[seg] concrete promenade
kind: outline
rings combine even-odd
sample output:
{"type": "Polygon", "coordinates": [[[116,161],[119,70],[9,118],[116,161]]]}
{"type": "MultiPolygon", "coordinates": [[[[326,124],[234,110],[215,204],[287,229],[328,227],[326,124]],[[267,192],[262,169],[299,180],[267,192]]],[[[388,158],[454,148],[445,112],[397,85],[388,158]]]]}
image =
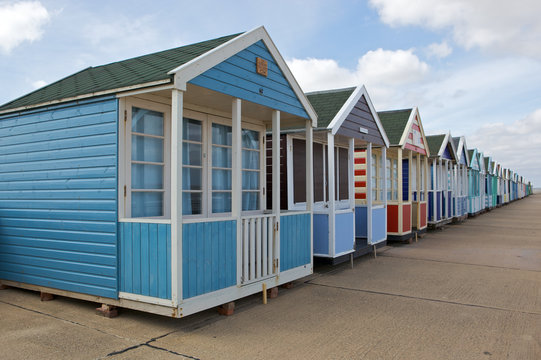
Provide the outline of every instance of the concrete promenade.
{"type": "Polygon", "coordinates": [[[213,309],[179,320],[122,309],[118,318],[108,319],[95,315],[96,304],[60,297],[48,302],[41,302],[38,293],[12,288],[0,291],[0,359],[239,359],[537,359],[541,359],[541,195],[537,194],[435,232],[430,232],[416,243],[385,248],[376,258],[366,256],[355,260],[353,270],[348,265],[318,268],[314,275],[296,282],[292,289],[280,289],[278,297],[262,305],[260,295],[239,300],[233,316],[223,317],[213,309]]]}

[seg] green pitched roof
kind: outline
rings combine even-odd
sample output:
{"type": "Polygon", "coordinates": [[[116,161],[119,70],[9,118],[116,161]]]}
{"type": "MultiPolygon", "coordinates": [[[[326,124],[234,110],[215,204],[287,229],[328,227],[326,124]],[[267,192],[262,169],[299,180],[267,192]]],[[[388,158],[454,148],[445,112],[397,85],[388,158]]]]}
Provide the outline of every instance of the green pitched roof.
{"type": "Polygon", "coordinates": [[[488,157],[485,157],[484,160],[485,168],[487,172],[490,170],[489,165],[490,165],[490,161],[488,157]]]}
{"type": "Polygon", "coordinates": [[[426,136],[427,144],[428,142],[429,151],[432,156],[437,156],[439,152],[446,135],[442,134],[443,135],[436,135],[426,136]]]}
{"type": "Polygon", "coordinates": [[[51,101],[136,85],[158,81],[172,79],[168,72],[236,37],[241,34],[234,34],[189,45],[141,56],[96,67],[90,67],[76,73],[37,90],[5,104],[0,107],[0,111],[39,104],[51,101]]]}
{"type": "Polygon", "coordinates": [[[411,113],[413,109],[404,109],[400,110],[377,112],[383,127],[388,137],[390,145],[398,145],[403,134],[411,113]]]}
{"type": "Polygon", "coordinates": [[[455,146],[456,151],[458,151],[459,141],[460,143],[460,137],[452,137],[452,141],[454,146],[455,146]]]}
{"type": "Polygon", "coordinates": [[[318,120],[318,128],[327,128],[338,112],[354,91],[355,87],[349,88],[314,92],[306,94],[309,101],[317,114],[318,120]]]}

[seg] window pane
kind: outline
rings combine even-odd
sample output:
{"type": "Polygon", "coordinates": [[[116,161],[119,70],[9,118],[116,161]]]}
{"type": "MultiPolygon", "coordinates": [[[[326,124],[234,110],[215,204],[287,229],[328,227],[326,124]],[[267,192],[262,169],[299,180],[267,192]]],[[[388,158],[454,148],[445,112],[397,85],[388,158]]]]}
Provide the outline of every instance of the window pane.
{"type": "Polygon", "coordinates": [[[255,151],[243,150],[242,153],[242,168],[245,169],[253,169],[258,170],[260,167],[259,155],[260,155],[259,151],[255,151]]]}
{"type": "Polygon", "coordinates": [[[202,141],[202,125],[201,121],[200,121],[184,118],[183,121],[183,138],[184,140],[188,140],[200,142],[202,141]]]}
{"type": "Polygon", "coordinates": [[[232,144],[232,127],[214,123],[212,125],[212,142],[213,144],[222,145],[226,145],[231,146],[232,144]]]}
{"type": "Polygon", "coordinates": [[[134,164],[132,163],[131,170],[131,184],[132,189],[163,189],[163,165],[134,164]]]}
{"type": "Polygon", "coordinates": [[[257,171],[243,171],[242,174],[242,189],[245,190],[258,190],[259,188],[259,172],[257,171]]]}
{"type": "Polygon", "coordinates": [[[159,162],[163,162],[163,139],[155,138],[144,136],[136,135],[132,135],[132,160],[138,161],[159,162]]]}
{"type": "Polygon", "coordinates": [[[232,166],[232,149],[230,148],[212,146],[212,166],[217,167],[231,168],[232,166]]]}
{"type": "Polygon", "coordinates": [[[259,210],[259,193],[257,192],[243,192],[242,197],[242,211],[259,210]]]}
{"type": "Polygon", "coordinates": [[[212,212],[215,213],[231,212],[231,193],[229,192],[213,192],[212,195],[212,212]]]}
{"type": "Polygon", "coordinates": [[[259,149],[259,132],[251,130],[243,129],[242,130],[242,147],[244,148],[255,149],[259,149]]]}
{"type": "Polygon", "coordinates": [[[184,167],[182,174],[183,175],[182,182],[182,186],[183,190],[202,190],[202,168],[190,168],[184,167]]]}
{"type": "Polygon", "coordinates": [[[183,164],[185,165],[202,166],[202,145],[200,144],[189,143],[183,142],[183,164]]]}
{"type": "Polygon", "coordinates": [[[183,215],[194,215],[202,213],[202,193],[192,193],[184,192],[182,199],[182,205],[183,215]]]}
{"type": "MultiPolygon", "coordinates": [[[[293,139],[293,167],[295,170],[293,173],[293,181],[294,203],[300,203],[306,201],[306,144],[304,140],[297,139],[293,139]]],[[[267,206],[271,206],[272,202],[272,198],[268,197],[267,206]]],[[[272,188],[272,183],[268,183],[269,190],[270,189],[272,188]]],[[[270,190],[267,194],[271,193],[270,190]]],[[[315,175],[314,178],[315,181],[315,175]]]]}
{"type": "Polygon", "coordinates": [[[348,149],[343,148],[339,148],[339,200],[345,200],[349,199],[349,153],[348,149]]]}
{"type": "Polygon", "coordinates": [[[215,190],[231,190],[231,181],[232,183],[231,176],[231,170],[227,170],[213,169],[212,172],[212,189],[215,190]]]}
{"type": "Polygon", "coordinates": [[[163,193],[159,192],[132,192],[131,213],[132,217],[150,217],[163,216],[163,193]]]}
{"type": "Polygon", "coordinates": [[[163,113],[158,112],[150,110],[132,107],[132,131],[135,132],[153,135],[163,136],[164,133],[163,128],[163,113]]]}
{"type": "Polygon", "coordinates": [[[387,200],[392,200],[391,195],[391,190],[388,190],[387,193],[387,200]]]}

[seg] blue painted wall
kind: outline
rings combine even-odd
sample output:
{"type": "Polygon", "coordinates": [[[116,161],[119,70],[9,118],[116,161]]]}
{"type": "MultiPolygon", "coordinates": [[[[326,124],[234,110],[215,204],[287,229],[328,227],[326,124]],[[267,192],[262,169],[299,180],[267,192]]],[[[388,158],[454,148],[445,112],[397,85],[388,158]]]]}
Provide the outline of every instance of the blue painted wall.
{"type": "Polygon", "coordinates": [[[203,87],[275,109],[303,117],[308,118],[307,114],[279,67],[263,42],[259,41],[193,79],[189,83],[203,87]],[[263,76],[256,73],[256,60],[257,56],[268,61],[268,77],[263,76]]]}
{"type": "Polygon", "coordinates": [[[450,145],[448,144],[445,148],[443,155],[442,153],[442,158],[450,160],[452,159],[450,149],[450,145]]]}
{"type": "Polygon", "coordinates": [[[220,221],[183,224],[182,229],[182,252],[183,284],[183,298],[185,299],[236,285],[237,281],[236,267],[237,261],[236,220],[220,221]]]}
{"type": "Polygon", "coordinates": [[[9,280],[106,297],[116,298],[118,293],[117,244],[117,99],[108,97],[63,104],[0,117],[0,279],[9,280]]]}
{"type": "Polygon", "coordinates": [[[372,220],[372,243],[377,243],[386,239],[386,230],[387,228],[385,219],[386,213],[386,208],[377,208],[372,210],[373,211],[372,220]]]}
{"type": "Polygon", "coordinates": [[[434,221],[433,208],[434,210],[434,194],[433,192],[429,192],[428,195],[428,221],[434,221]]]}
{"type": "Polygon", "coordinates": [[[171,228],[170,224],[124,223],[119,223],[120,255],[120,290],[124,292],[166,299],[171,299],[171,228]]]}
{"type": "Polygon", "coordinates": [[[337,254],[348,251],[354,250],[355,239],[354,230],[354,213],[352,212],[345,213],[335,214],[335,254],[337,254]]]}
{"type": "Polygon", "coordinates": [[[314,254],[325,254],[330,255],[329,244],[329,223],[328,214],[313,214],[313,232],[314,254]]]}
{"type": "Polygon", "coordinates": [[[367,236],[368,221],[367,216],[367,207],[365,206],[356,206],[355,209],[355,236],[358,237],[366,238],[367,236]]]}
{"type": "Polygon", "coordinates": [[[402,170],[403,193],[403,201],[408,201],[409,178],[409,160],[407,159],[403,159],[402,170]]]}
{"type": "Polygon", "coordinates": [[[311,263],[310,214],[299,214],[295,215],[280,216],[280,271],[285,271],[293,268],[311,263]]]}
{"type": "Polygon", "coordinates": [[[460,164],[467,165],[467,161],[466,159],[468,155],[467,155],[465,150],[463,147],[462,154],[460,161],[460,164]]]}
{"type": "Polygon", "coordinates": [[[437,221],[441,220],[442,216],[442,211],[443,207],[441,206],[442,202],[442,193],[443,192],[439,191],[437,192],[436,193],[436,207],[437,205],[436,212],[436,221],[437,221]]]}

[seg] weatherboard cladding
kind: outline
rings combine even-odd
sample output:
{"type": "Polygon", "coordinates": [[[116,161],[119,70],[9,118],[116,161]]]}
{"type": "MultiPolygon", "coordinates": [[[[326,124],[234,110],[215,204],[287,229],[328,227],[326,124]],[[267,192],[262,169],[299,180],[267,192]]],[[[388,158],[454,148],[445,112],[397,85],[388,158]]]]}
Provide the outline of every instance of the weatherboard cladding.
{"type": "Polygon", "coordinates": [[[265,44],[260,40],[198,76],[188,82],[189,83],[233,96],[245,100],[305,118],[310,118],[265,44]],[[266,77],[256,73],[256,57],[265,59],[268,64],[268,73],[266,77]]]}
{"type": "MultiPolygon", "coordinates": [[[[384,141],[376,122],[372,114],[367,101],[364,95],[362,95],[344,120],[337,132],[337,134],[358,139],[378,145],[384,145],[384,141]],[[369,132],[366,134],[359,132],[361,127],[369,132]]],[[[318,117],[318,129],[327,129],[329,125],[336,116],[342,107],[354,92],[355,88],[342,89],[316,92],[307,94],[307,97],[315,111],[318,117]]]]}
{"type": "Polygon", "coordinates": [[[109,97],[64,104],[18,114],[0,117],[0,279],[20,282],[106,297],[116,298],[118,289],[117,266],[117,100],[109,97]]]}
{"type": "Polygon", "coordinates": [[[181,65],[240,35],[236,34],[175,48],[95,67],[90,67],[37,90],[24,96],[7,103],[0,107],[0,111],[40,104],[52,101],[137,85],[163,80],[172,80],[172,76],[168,72],[181,65]]]}
{"type": "Polygon", "coordinates": [[[378,115],[389,140],[390,145],[399,145],[402,136],[404,132],[410,116],[413,109],[402,109],[404,110],[399,110],[378,112],[378,115]]]}
{"type": "Polygon", "coordinates": [[[452,160],[451,150],[450,147],[452,145],[448,144],[447,145],[442,155],[442,157],[443,159],[452,160]]]}

